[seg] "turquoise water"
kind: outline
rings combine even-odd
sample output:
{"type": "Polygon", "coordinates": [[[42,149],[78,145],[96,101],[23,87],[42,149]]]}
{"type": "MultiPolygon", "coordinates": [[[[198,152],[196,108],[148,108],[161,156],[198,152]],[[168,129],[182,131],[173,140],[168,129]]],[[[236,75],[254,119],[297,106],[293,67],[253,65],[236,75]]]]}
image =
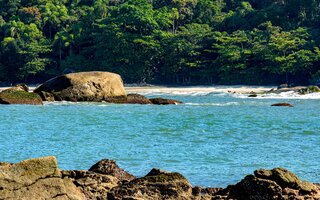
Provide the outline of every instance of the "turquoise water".
{"type": "MultiPolygon", "coordinates": [[[[87,169],[99,160],[103,158],[115,159],[122,168],[137,176],[143,176],[155,167],[170,171],[178,171],[187,177],[193,185],[212,187],[223,187],[237,182],[258,168],[286,167],[303,179],[314,182],[320,182],[319,158],[320,152],[320,124],[319,119],[320,99],[257,99],[241,98],[235,95],[216,93],[198,95],[161,94],[162,96],[183,101],[183,105],[158,106],[154,105],[119,105],[99,103],[50,103],[43,106],[8,105],[0,105],[0,161],[16,162],[33,157],[52,155],[58,157],[59,167],[63,169],[87,169]],[[282,107],[271,107],[270,104],[284,101],[293,104],[294,108],[282,107]]],[[[156,96],[159,94],[149,94],[149,96],[156,96]]]]}

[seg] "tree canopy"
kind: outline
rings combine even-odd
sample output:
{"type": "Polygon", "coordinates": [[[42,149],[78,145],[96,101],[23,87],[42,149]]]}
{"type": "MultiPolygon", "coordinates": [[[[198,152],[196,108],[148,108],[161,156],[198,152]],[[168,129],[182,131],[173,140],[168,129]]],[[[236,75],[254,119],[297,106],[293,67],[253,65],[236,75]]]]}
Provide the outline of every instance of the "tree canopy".
{"type": "Polygon", "coordinates": [[[28,82],[36,83],[69,71],[84,71],[99,70],[119,73],[126,83],[201,84],[308,84],[320,81],[320,3],[316,0],[267,0],[263,1],[257,0],[118,0],[42,0],[38,1],[14,0],[0,0],[0,83],[28,82]]]}

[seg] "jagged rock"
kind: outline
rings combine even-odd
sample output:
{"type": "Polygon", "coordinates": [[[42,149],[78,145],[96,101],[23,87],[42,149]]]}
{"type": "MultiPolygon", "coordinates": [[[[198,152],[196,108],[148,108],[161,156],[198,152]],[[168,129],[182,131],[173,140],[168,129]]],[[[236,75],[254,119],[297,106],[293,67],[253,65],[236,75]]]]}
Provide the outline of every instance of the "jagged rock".
{"type": "Polygon", "coordinates": [[[111,191],[108,195],[108,199],[154,199],[163,200],[172,199],[176,200],[187,199],[193,199],[192,192],[192,186],[185,177],[178,173],[174,173],[166,172],[158,170],[152,170],[149,174],[142,178],[138,178],[114,188],[111,191]]]}
{"type": "Polygon", "coordinates": [[[26,160],[16,164],[6,164],[0,166],[0,199],[51,199],[55,198],[64,199],[85,199],[84,195],[73,185],[69,185],[61,178],[61,174],[58,168],[57,162],[55,157],[46,157],[34,159],[26,160]]]}
{"type": "Polygon", "coordinates": [[[27,86],[24,84],[20,84],[16,86],[2,91],[1,93],[0,91],[0,104],[23,104],[42,105],[43,103],[41,97],[37,94],[29,92],[27,91],[29,90],[27,86]]]}
{"type": "Polygon", "coordinates": [[[254,175],[247,175],[244,179],[234,186],[230,186],[223,190],[222,194],[227,195],[226,199],[237,199],[241,200],[260,199],[310,199],[320,199],[320,193],[319,186],[305,181],[301,181],[296,175],[289,171],[285,169],[281,168],[274,168],[276,169],[268,170],[262,169],[254,171],[254,175]]]}
{"type": "Polygon", "coordinates": [[[272,104],[271,106],[280,107],[293,107],[293,105],[288,103],[274,103],[276,104],[272,104]]]}
{"type": "Polygon", "coordinates": [[[181,104],[182,102],[175,100],[171,99],[157,98],[150,98],[152,99],[148,99],[154,104],[159,105],[164,105],[173,104],[178,105],[176,104],[181,104]]]}
{"type": "Polygon", "coordinates": [[[64,170],[66,171],[61,171],[63,179],[69,180],[81,190],[87,199],[94,200],[98,200],[107,199],[107,195],[110,190],[115,187],[120,183],[119,179],[113,176],[99,173],[97,173],[90,171],[64,170]]]}
{"type": "Polygon", "coordinates": [[[51,101],[53,100],[58,101],[66,100],[67,101],[90,101],[99,102],[103,101],[110,102],[121,103],[126,101],[126,94],[121,77],[117,74],[106,72],[96,72],[83,72],[66,74],[61,76],[56,77],[44,83],[34,90],[34,92],[40,95],[44,101],[51,101]]]}
{"type": "Polygon", "coordinates": [[[152,103],[149,99],[142,95],[138,94],[128,94],[127,97],[127,102],[125,103],[134,104],[152,104],[152,103]]]}
{"type": "Polygon", "coordinates": [[[118,180],[123,181],[130,181],[134,179],[136,177],[128,173],[119,167],[116,163],[116,161],[107,159],[104,159],[98,162],[89,169],[89,171],[91,171],[102,174],[110,175],[116,177],[118,180]]]}
{"type": "Polygon", "coordinates": [[[257,178],[252,175],[247,175],[244,179],[234,186],[230,187],[229,188],[230,192],[228,196],[228,198],[234,199],[245,200],[252,200],[254,199],[259,200],[257,199],[262,200],[281,199],[282,193],[282,188],[275,182],[271,180],[257,178]]]}

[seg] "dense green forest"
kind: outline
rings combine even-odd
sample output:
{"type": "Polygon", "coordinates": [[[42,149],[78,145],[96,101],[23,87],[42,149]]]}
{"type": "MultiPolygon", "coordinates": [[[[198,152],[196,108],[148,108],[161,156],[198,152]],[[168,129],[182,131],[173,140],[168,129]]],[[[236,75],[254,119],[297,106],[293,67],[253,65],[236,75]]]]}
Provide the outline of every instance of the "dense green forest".
{"type": "Polygon", "coordinates": [[[36,83],[66,72],[99,70],[119,73],[126,83],[204,84],[279,84],[283,83],[298,84],[311,84],[320,81],[320,0],[250,0],[246,1],[234,0],[46,0],[0,0],[0,83],[15,83],[19,82],[36,83]]]}

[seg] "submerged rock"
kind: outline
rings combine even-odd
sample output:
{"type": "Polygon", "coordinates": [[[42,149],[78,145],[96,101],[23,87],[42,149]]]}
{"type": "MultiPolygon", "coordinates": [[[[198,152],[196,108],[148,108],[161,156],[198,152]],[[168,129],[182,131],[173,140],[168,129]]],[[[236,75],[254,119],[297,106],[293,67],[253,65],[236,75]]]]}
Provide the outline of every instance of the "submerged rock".
{"type": "Polygon", "coordinates": [[[0,91],[0,104],[23,104],[42,105],[43,103],[41,97],[37,94],[29,92],[27,91],[29,90],[27,86],[24,84],[20,84],[16,86],[2,91],[1,93],[0,91]]]}
{"type": "Polygon", "coordinates": [[[282,106],[283,107],[293,107],[293,105],[288,103],[277,103],[273,104],[270,106],[275,106],[278,107],[276,106],[280,107],[282,106]]]}
{"type": "Polygon", "coordinates": [[[148,99],[154,104],[159,105],[167,105],[172,104],[176,105],[178,104],[182,104],[182,102],[175,100],[171,99],[157,98],[150,98],[152,99],[148,99]]]}
{"type": "Polygon", "coordinates": [[[131,104],[152,104],[152,103],[149,99],[142,95],[138,94],[128,94],[127,97],[127,99],[126,103],[131,104]]]}
{"type": "Polygon", "coordinates": [[[63,100],[68,101],[88,101],[99,102],[103,101],[110,102],[121,102],[125,101],[126,94],[121,77],[117,74],[112,73],[108,72],[101,72],[96,71],[92,72],[83,72],[66,74],[61,76],[56,77],[44,83],[34,90],[34,92],[40,95],[44,101],[61,101],[63,100]]]}

